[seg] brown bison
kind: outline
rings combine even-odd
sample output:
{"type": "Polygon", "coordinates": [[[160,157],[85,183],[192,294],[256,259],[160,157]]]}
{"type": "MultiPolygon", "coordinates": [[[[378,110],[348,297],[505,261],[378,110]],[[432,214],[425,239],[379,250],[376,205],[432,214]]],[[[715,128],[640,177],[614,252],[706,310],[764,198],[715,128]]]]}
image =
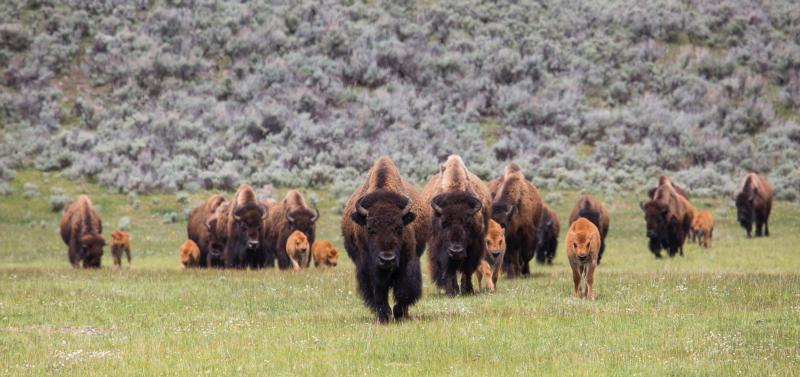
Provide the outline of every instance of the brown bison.
{"type": "Polygon", "coordinates": [[[344,209],[341,228],[347,254],[355,264],[359,291],[366,305],[372,309],[380,323],[386,323],[393,313],[396,320],[407,317],[409,308],[421,297],[422,287],[419,257],[430,235],[430,204],[425,204],[413,185],[403,179],[394,163],[388,157],[384,156],[377,160],[369,172],[365,182],[351,194],[344,209]],[[393,310],[389,307],[388,294],[390,289],[394,290],[395,305],[393,310]]]}
{"type": "Polygon", "coordinates": [[[751,235],[753,223],[755,222],[756,228],[755,235],[758,237],[762,236],[762,226],[763,228],[763,235],[769,236],[769,230],[768,221],[771,211],[773,196],[773,190],[771,186],[764,177],[755,173],[748,173],[742,180],[734,195],[734,199],[737,209],[737,218],[742,227],[746,230],[748,239],[751,235]]]}
{"type": "Polygon", "coordinates": [[[486,247],[487,251],[482,261],[476,274],[479,289],[481,288],[482,278],[486,278],[486,286],[489,291],[495,291],[498,279],[500,274],[505,253],[505,232],[499,224],[490,219],[486,236],[486,247]]]}
{"type": "Polygon", "coordinates": [[[429,204],[433,210],[429,257],[430,263],[431,277],[438,287],[443,288],[449,297],[459,293],[457,274],[461,272],[461,293],[468,294],[473,293],[472,276],[486,252],[485,238],[489,220],[491,200],[489,192],[482,180],[468,171],[461,158],[452,154],[441,167],[439,173],[433,176],[422,192],[423,201],[429,204]]]}
{"type": "Polygon", "coordinates": [[[696,217],[693,218],[692,231],[695,233],[698,244],[706,248],[710,247],[713,234],[714,223],[713,214],[709,211],[702,211],[697,213],[696,217]]]}
{"type": "Polygon", "coordinates": [[[333,267],[337,266],[339,252],[329,240],[319,240],[314,242],[312,249],[315,267],[333,267]]]}
{"type": "Polygon", "coordinates": [[[303,232],[295,231],[288,237],[285,247],[287,255],[290,260],[293,271],[298,271],[302,268],[306,268],[307,264],[306,262],[310,255],[310,250],[311,248],[308,239],[303,232]]]}
{"type": "Polygon", "coordinates": [[[605,248],[605,239],[608,233],[610,225],[610,218],[608,213],[604,206],[598,201],[586,193],[576,204],[571,213],[569,220],[571,224],[581,217],[588,219],[591,222],[598,228],[601,238],[598,259],[597,263],[600,264],[605,248]]]}
{"type": "MultiPolygon", "coordinates": [[[[187,226],[187,238],[193,241],[198,247],[200,251],[200,267],[206,267],[210,248],[209,235],[209,229],[207,225],[209,220],[219,206],[227,201],[222,195],[212,195],[205,203],[200,206],[193,208],[189,214],[187,226]]],[[[222,247],[215,251],[221,253],[222,247]]]]}
{"type": "Polygon", "coordinates": [[[554,211],[548,205],[543,205],[543,209],[541,215],[538,228],[537,239],[536,258],[538,263],[551,265],[556,253],[558,241],[558,237],[560,230],[560,224],[554,211]]]}
{"type": "Polygon", "coordinates": [[[572,222],[568,231],[565,242],[566,252],[572,271],[574,286],[574,297],[579,298],[587,298],[593,301],[594,274],[599,258],[599,252],[601,241],[601,236],[597,227],[586,218],[580,217],[576,221],[572,222]],[[581,284],[585,284],[585,288],[581,289],[581,284]]]}
{"type": "MultiPolygon", "coordinates": [[[[279,269],[285,269],[292,268],[292,264],[286,250],[287,240],[293,232],[298,231],[304,234],[310,244],[314,244],[316,223],[319,218],[319,210],[315,207],[312,211],[307,204],[302,194],[295,190],[290,190],[282,201],[269,206],[268,216],[263,223],[264,245],[264,251],[267,256],[267,266],[272,267],[272,260],[277,258],[279,269]]],[[[302,263],[302,267],[308,267],[310,259],[306,258],[302,263]]]]}
{"type": "Polygon", "coordinates": [[[263,222],[267,216],[266,207],[256,199],[255,193],[250,185],[242,184],[233,197],[227,215],[228,215],[225,248],[223,252],[223,258],[226,268],[245,268],[249,266],[254,269],[263,267],[266,259],[264,249],[260,246],[263,222]]]}
{"type": "Polygon", "coordinates": [[[542,210],[542,202],[537,188],[525,179],[518,165],[512,163],[506,168],[500,185],[496,192],[492,205],[492,218],[505,229],[507,245],[503,268],[509,277],[528,276],[530,272],[529,262],[534,256],[537,244],[537,233],[542,210]]]}
{"type": "Polygon", "coordinates": [[[179,250],[179,260],[181,265],[181,269],[197,267],[200,265],[201,253],[199,248],[195,242],[191,240],[186,240],[179,250]]]}
{"type": "Polygon", "coordinates": [[[64,210],[60,226],[60,233],[63,241],[68,247],[68,258],[73,267],[78,268],[82,264],[84,268],[100,268],[105,241],[102,235],[102,225],[100,217],[93,207],[92,203],[87,195],[81,195],[64,210]]]}
{"type": "Polygon", "coordinates": [[[115,268],[121,268],[121,260],[123,253],[126,255],[129,266],[131,265],[131,252],[130,239],[128,233],[121,230],[115,230],[111,235],[111,249],[112,253],[113,261],[115,268]]]}
{"type": "Polygon", "coordinates": [[[661,258],[660,249],[667,248],[670,258],[679,252],[683,256],[683,246],[687,235],[691,228],[692,220],[689,202],[670,185],[663,185],[656,190],[652,199],[645,203],[639,203],[644,212],[647,231],[646,235],[649,239],[649,247],[651,251],[657,258],[661,258]]]}
{"type": "Polygon", "coordinates": [[[688,193],[682,188],[673,182],[669,176],[660,176],[657,186],[654,187],[648,190],[648,197],[652,199],[657,189],[662,186],[667,185],[671,186],[676,192],[678,194],[682,196],[688,200],[689,198],[688,193]]]}
{"type": "Polygon", "coordinates": [[[227,243],[227,235],[230,206],[230,202],[224,202],[218,206],[212,214],[207,220],[205,225],[208,231],[208,250],[205,257],[201,256],[201,264],[205,259],[205,266],[212,268],[220,268],[224,267],[223,253],[227,243]]]}

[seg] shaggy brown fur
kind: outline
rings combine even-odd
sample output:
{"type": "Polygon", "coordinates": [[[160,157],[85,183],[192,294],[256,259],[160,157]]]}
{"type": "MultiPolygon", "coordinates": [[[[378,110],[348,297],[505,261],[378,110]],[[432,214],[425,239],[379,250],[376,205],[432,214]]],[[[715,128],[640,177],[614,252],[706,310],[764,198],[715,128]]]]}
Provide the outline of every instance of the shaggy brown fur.
{"type": "Polygon", "coordinates": [[[658,183],[655,187],[648,190],[648,196],[652,199],[657,189],[662,186],[666,185],[670,186],[674,189],[676,193],[682,196],[688,200],[688,193],[678,185],[671,181],[671,178],[667,176],[660,176],[658,183]]]}
{"type": "Polygon", "coordinates": [[[319,240],[314,242],[312,248],[315,267],[333,267],[337,266],[339,251],[334,247],[330,241],[326,240],[319,240]]]}
{"type": "Polygon", "coordinates": [[[475,274],[478,281],[478,289],[481,290],[482,278],[486,277],[486,286],[488,290],[493,292],[496,288],[498,279],[501,271],[506,248],[505,239],[505,231],[498,223],[490,219],[488,229],[486,235],[486,247],[487,251],[478,270],[475,274]]]}
{"type": "Polygon", "coordinates": [[[461,272],[461,293],[473,294],[472,275],[478,267],[486,251],[485,238],[490,218],[491,196],[483,181],[468,170],[459,156],[451,155],[441,167],[440,172],[432,177],[422,192],[422,199],[433,208],[432,234],[429,254],[431,278],[441,288],[450,296],[460,293],[456,276],[461,272]]]}
{"type": "Polygon", "coordinates": [[[769,236],[769,230],[768,221],[771,211],[773,196],[773,190],[766,178],[755,173],[749,173],[742,180],[734,195],[734,200],[737,207],[737,218],[741,225],[747,232],[747,236],[751,237],[753,222],[756,226],[756,237],[762,236],[762,228],[764,236],[769,236]]]}
{"type": "Polygon", "coordinates": [[[201,253],[199,248],[195,242],[191,240],[186,240],[180,248],[179,253],[179,260],[181,265],[181,269],[199,267],[201,257],[201,253]]]}
{"type": "Polygon", "coordinates": [[[594,273],[596,268],[599,255],[600,243],[600,233],[597,227],[591,222],[585,218],[581,217],[571,224],[567,234],[565,242],[566,252],[572,271],[574,286],[574,297],[579,298],[587,298],[593,301],[594,297],[593,289],[594,287],[594,273]],[[585,283],[585,288],[581,290],[581,285],[585,283]]]}
{"type": "Polygon", "coordinates": [[[421,294],[422,288],[419,258],[430,235],[431,210],[430,203],[425,203],[414,187],[402,178],[396,166],[386,155],[376,161],[363,184],[349,197],[342,218],[341,228],[347,254],[355,264],[359,291],[366,305],[370,307],[380,323],[386,323],[393,313],[395,319],[401,319],[407,316],[409,307],[417,301],[421,294]],[[393,309],[389,307],[388,294],[390,289],[394,289],[395,305],[393,309]]]}
{"type": "Polygon", "coordinates": [[[663,185],[658,188],[654,194],[653,199],[640,205],[645,214],[647,233],[649,240],[649,248],[657,258],[661,258],[660,249],[667,248],[670,258],[678,252],[683,256],[683,247],[686,237],[691,229],[692,220],[689,202],[669,185],[663,185]]]}
{"type": "Polygon", "coordinates": [[[598,264],[600,264],[605,248],[605,239],[608,233],[610,225],[610,217],[608,212],[602,204],[586,193],[578,201],[572,211],[570,217],[570,225],[579,218],[582,217],[586,218],[591,222],[599,229],[601,240],[598,260],[598,264]]]}
{"type": "Polygon", "coordinates": [[[68,246],[68,259],[73,267],[78,268],[82,264],[84,268],[100,268],[105,242],[102,236],[102,223],[100,217],[93,207],[91,200],[85,195],[81,195],[64,210],[60,226],[60,234],[64,243],[68,246]]]}
{"type": "Polygon", "coordinates": [[[219,268],[224,267],[223,253],[227,242],[227,235],[230,207],[230,202],[225,202],[218,206],[206,222],[206,226],[208,230],[208,252],[203,259],[201,248],[201,264],[205,258],[205,265],[210,268],[213,267],[219,268]]]}
{"type": "Polygon", "coordinates": [[[302,268],[306,268],[307,264],[306,262],[310,255],[310,247],[308,239],[305,234],[299,231],[293,231],[290,235],[287,240],[285,247],[286,252],[292,266],[292,271],[298,271],[302,268]]]}
{"type": "Polygon", "coordinates": [[[696,233],[698,244],[706,248],[710,247],[713,236],[714,223],[713,214],[709,211],[702,211],[697,213],[696,217],[694,217],[692,225],[692,231],[696,233]]]}
{"type": "MultiPolygon", "coordinates": [[[[293,264],[288,255],[286,249],[287,240],[293,232],[300,231],[305,235],[309,243],[314,244],[316,223],[319,218],[319,212],[316,208],[312,210],[307,204],[302,194],[296,190],[290,190],[282,201],[269,206],[267,218],[263,223],[264,249],[267,256],[267,266],[272,267],[274,264],[273,260],[277,258],[279,268],[284,269],[293,268],[293,264]]],[[[298,262],[305,268],[310,264],[310,257],[298,262]]]]}
{"type": "Polygon", "coordinates": [[[267,216],[266,208],[257,199],[254,191],[250,185],[242,184],[232,198],[228,215],[226,236],[227,240],[223,255],[226,268],[243,268],[250,267],[255,269],[264,267],[266,257],[260,243],[262,239],[262,225],[267,216]]]}
{"type": "MultiPolygon", "coordinates": [[[[208,198],[206,202],[199,206],[192,209],[189,215],[187,225],[187,238],[191,240],[197,245],[200,250],[200,267],[207,267],[208,254],[210,249],[209,236],[209,230],[207,226],[208,221],[219,206],[227,201],[223,196],[215,194],[208,198]]],[[[217,251],[221,252],[221,248],[217,251]]]]}
{"type": "Polygon", "coordinates": [[[505,228],[507,247],[503,268],[509,277],[528,276],[530,272],[529,262],[534,257],[537,244],[537,233],[542,210],[542,201],[537,188],[526,180],[519,167],[515,164],[510,164],[505,170],[501,185],[496,194],[492,204],[492,218],[505,228]]]}
{"type": "Polygon", "coordinates": [[[503,176],[500,176],[487,182],[487,188],[489,191],[492,199],[493,201],[497,193],[502,185],[503,181],[503,176]]]}
{"type": "Polygon", "coordinates": [[[116,269],[121,267],[121,258],[123,253],[126,254],[129,267],[131,264],[131,252],[130,239],[128,233],[121,230],[115,230],[111,235],[111,247],[114,265],[116,269]]]}

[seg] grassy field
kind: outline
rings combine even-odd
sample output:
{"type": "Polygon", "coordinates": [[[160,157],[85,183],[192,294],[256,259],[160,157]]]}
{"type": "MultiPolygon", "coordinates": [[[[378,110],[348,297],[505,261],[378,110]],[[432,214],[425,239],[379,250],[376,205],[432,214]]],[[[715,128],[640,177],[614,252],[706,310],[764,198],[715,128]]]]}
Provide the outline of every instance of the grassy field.
{"type": "MultiPolygon", "coordinates": [[[[185,222],[163,224],[163,215],[200,203],[208,192],[191,193],[189,204],[179,204],[176,195],[139,195],[141,205],[135,210],[124,195],[109,193],[93,183],[66,181],[54,175],[22,171],[17,176],[14,195],[0,198],[0,375],[360,375],[710,375],[797,375],[800,353],[800,206],[780,202],[774,207],[770,238],[746,240],[728,200],[697,199],[696,206],[714,211],[718,223],[713,248],[707,250],[691,245],[683,258],[655,260],[646,248],[643,220],[636,195],[600,197],[613,215],[607,250],[596,276],[597,301],[591,302],[571,299],[571,276],[560,244],[554,267],[533,265],[534,278],[499,282],[497,293],[447,299],[433,288],[426,272],[424,296],[411,311],[411,321],[378,326],[357,295],[352,264],[345,255],[338,268],[294,273],[278,271],[178,271],[177,251],[185,236],[185,222]],[[107,236],[123,215],[131,219],[134,269],[112,270],[108,248],[101,271],[71,270],[57,230],[60,214],[48,210],[50,186],[60,186],[72,197],[86,191],[100,207],[107,236]],[[37,183],[42,195],[28,199],[22,197],[22,183],[37,183]]],[[[321,221],[317,239],[332,239],[340,248],[339,217],[332,210],[334,200],[320,190],[321,221]]],[[[562,222],[562,237],[567,216],[578,194],[563,192],[553,205],[562,222]]]]}

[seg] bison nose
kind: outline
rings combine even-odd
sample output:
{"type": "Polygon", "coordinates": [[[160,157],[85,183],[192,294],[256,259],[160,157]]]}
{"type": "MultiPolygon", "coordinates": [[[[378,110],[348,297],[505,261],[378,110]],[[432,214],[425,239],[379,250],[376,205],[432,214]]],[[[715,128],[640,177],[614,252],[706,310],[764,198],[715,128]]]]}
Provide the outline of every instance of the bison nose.
{"type": "Polygon", "coordinates": [[[646,236],[649,238],[656,238],[657,236],[656,232],[652,230],[648,230],[650,231],[647,231],[646,236]]]}
{"type": "Polygon", "coordinates": [[[259,245],[259,241],[257,240],[248,240],[248,247],[251,248],[257,247],[259,245]]]}
{"type": "Polygon", "coordinates": [[[579,255],[577,256],[579,260],[579,261],[584,262],[588,261],[589,257],[588,255],[579,255]]]}
{"type": "Polygon", "coordinates": [[[463,258],[464,254],[464,249],[463,245],[453,244],[455,245],[451,245],[448,249],[448,253],[449,257],[456,259],[458,259],[463,258]]]}
{"type": "Polygon", "coordinates": [[[397,256],[393,253],[387,252],[383,252],[378,255],[378,257],[380,262],[384,265],[389,264],[395,261],[396,257],[397,256]]]}
{"type": "Polygon", "coordinates": [[[495,258],[499,257],[501,253],[500,251],[491,251],[491,255],[495,258]]]}

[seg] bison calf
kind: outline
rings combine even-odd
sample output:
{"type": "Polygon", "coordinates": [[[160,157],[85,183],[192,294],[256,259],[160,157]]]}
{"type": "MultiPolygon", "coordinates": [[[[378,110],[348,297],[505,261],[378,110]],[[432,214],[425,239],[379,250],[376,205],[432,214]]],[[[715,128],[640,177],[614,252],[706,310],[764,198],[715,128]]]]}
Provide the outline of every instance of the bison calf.
{"type": "Polygon", "coordinates": [[[128,233],[121,230],[115,230],[111,236],[111,247],[113,259],[114,267],[119,269],[121,266],[121,258],[123,253],[126,254],[127,260],[130,267],[131,263],[131,258],[130,241],[128,233]]]}
{"type": "Polygon", "coordinates": [[[338,263],[338,250],[334,248],[331,242],[327,240],[321,240],[319,241],[315,241],[312,248],[314,263],[315,267],[335,267],[338,263]]]}
{"type": "Polygon", "coordinates": [[[567,256],[572,270],[574,286],[574,296],[594,300],[593,291],[594,279],[593,275],[597,265],[601,240],[600,232],[596,226],[590,221],[585,218],[581,217],[571,224],[567,234],[565,243],[567,256]],[[581,290],[581,285],[585,286],[581,290]]]}
{"type": "Polygon", "coordinates": [[[310,248],[308,239],[304,233],[300,231],[295,231],[291,233],[286,242],[285,249],[292,266],[292,271],[297,271],[308,266],[306,262],[309,256],[310,248]]]}
{"type": "Polygon", "coordinates": [[[504,230],[496,221],[490,219],[486,237],[486,252],[482,260],[476,275],[478,282],[478,289],[481,289],[482,283],[482,278],[486,278],[486,286],[489,291],[495,291],[498,279],[502,269],[502,265],[506,249],[504,230]]]}
{"type": "Polygon", "coordinates": [[[698,244],[706,248],[710,247],[711,241],[713,234],[714,222],[712,213],[709,211],[701,211],[703,212],[698,212],[692,223],[692,229],[697,239],[698,244]]]}
{"type": "Polygon", "coordinates": [[[189,239],[184,242],[179,251],[179,260],[181,264],[181,269],[199,267],[201,260],[201,252],[197,244],[193,241],[189,239]]]}

